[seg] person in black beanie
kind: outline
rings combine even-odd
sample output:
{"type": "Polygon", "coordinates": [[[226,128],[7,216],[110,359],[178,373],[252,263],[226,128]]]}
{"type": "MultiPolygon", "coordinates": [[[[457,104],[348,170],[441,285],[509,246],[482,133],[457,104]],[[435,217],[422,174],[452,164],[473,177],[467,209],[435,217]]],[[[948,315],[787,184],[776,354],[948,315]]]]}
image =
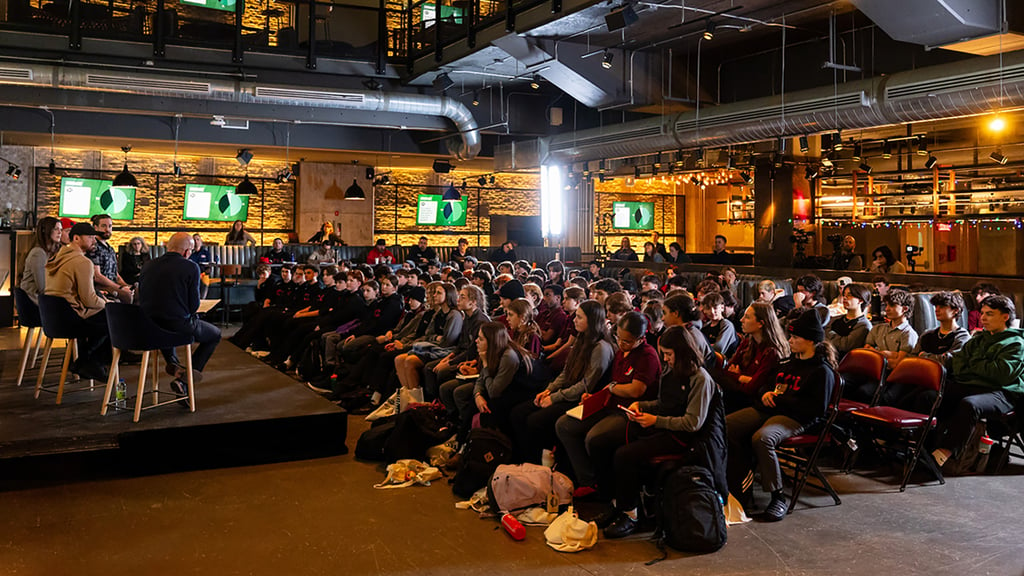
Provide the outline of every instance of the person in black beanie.
{"type": "Polygon", "coordinates": [[[786,439],[810,429],[824,419],[835,382],[836,359],[834,346],[825,341],[825,334],[816,312],[812,309],[804,312],[792,320],[787,329],[792,355],[781,363],[773,388],[760,391],[761,397],[754,407],[745,408],[726,416],[726,426],[728,441],[728,476],[730,492],[739,497],[744,505],[749,505],[749,490],[753,477],[751,462],[756,459],[764,491],[771,493],[771,500],[763,515],[766,521],[779,521],[785,517],[788,507],[783,491],[783,479],[775,448],[786,439]]]}
{"type": "Polygon", "coordinates": [[[507,310],[507,306],[513,301],[517,299],[526,297],[522,282],[516,279],[512,279],[505,282],[497,291],[499,298],[498,297],[499,306],[491,311],[492,320],[501,322],[508,325],[503,316],[507,310]]]}

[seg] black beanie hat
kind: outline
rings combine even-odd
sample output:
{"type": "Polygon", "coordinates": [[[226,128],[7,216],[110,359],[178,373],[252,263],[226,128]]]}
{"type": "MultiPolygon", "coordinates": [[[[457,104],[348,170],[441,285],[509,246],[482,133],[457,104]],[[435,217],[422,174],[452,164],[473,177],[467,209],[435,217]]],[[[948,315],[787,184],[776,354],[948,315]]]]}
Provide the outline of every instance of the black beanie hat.
{"type": "Polygon", "coordinates": [[[520,298],[525,298],[525,292],[522,284],[519,280],[513,279],[503,284],[499,290],[499,297],[514,300],[520,298]]]}
{"type": "Polygon", "coordinates": [[[796,318],[790,322],[787,329],[788,333],[817,343],[822,342],[825,338],[824,331],[816,311],[812,309],[803,312],[796,318]]]}
{"type": "Polygon", "coordinates": [[[417,285],[412,287],[407,290],[406,298],[410,300],[416,300],[421,303],[425,303],[425,299],[426,295],[425,288],[417,285]]]}

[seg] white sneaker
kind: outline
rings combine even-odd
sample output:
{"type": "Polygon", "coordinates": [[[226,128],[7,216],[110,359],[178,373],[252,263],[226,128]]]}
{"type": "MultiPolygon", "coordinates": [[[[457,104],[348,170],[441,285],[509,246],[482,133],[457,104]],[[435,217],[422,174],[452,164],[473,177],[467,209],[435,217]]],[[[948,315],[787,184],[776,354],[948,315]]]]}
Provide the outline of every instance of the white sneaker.
{"type": "Polygon", "coordinates": [[[370,403],[375,406],[379,405],[380,402],[382,397],[379,391],[372,393],[370,400],[370,403]]]}
{"type": "Polygon", "coordinates": [[[266,357],[270,355],[270,351],[257,351],[253,352],[253,354],[256,358],[261,359],[266,357]]]}
{"type": "Polygon", "coordinates": [[[314,385],[310,382],[307,382],[306,385],[308,388],[320,394],[330,394],[334,391],[327,389],[321,388],[314,385]]]}

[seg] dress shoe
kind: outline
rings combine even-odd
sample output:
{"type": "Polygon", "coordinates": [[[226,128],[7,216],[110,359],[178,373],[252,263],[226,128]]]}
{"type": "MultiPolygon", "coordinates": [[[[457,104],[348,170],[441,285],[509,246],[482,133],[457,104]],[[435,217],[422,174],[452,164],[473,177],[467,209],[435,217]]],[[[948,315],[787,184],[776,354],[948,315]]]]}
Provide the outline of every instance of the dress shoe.
{"type": "Polygon", "coordinates": [[[625,512],[619,512],[618,516],[614,522],[604,528],[603,532],[606,538],[612,539],[621,538],[631,535],[637,530],[638,522],[629,517],[625,512]]]}
{"type": "Polygon", "coordinates": [[[590,520],[595,523],[599,529],[604,529],[608,527],[618,520],[620,513],[617,509],[610,507],[590,520]]]}

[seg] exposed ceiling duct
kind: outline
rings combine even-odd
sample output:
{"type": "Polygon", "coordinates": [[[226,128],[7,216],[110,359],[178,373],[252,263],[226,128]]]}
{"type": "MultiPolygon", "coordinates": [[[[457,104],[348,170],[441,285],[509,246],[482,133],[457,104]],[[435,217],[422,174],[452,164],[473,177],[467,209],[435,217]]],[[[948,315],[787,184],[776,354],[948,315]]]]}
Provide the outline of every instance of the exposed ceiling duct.
{"type": "Polygon", "coordinates": [[[1003,55],[1002,71],[997,56],[968,60],[829,87],[776,96],[717,106],[676,115],[659,117],[544,138],[539,149],[546,150],[546,162],[573,162],[644,155],[683,148],[728,146],[829,131],[863,129],[881,126],[978,115],[998,110],[1024,106],[1024,51],[1003,55]]]}
{"type": "MultiPolygon", "coordinates": [[[[222,78],[198,79],[156,74],[123,73],[100,69],[0,62],[0,85],[13,84],[77,90],[84,90],[216,100],[231,102],[345,109],[372,112],[391,112],[415,115],[443,117],[449,119],[458,130],[458,142],[449,145],[450,154],[461,160],[471,160],[480,153],[481,137],[478,125],[469,109],[459,101],[442,96],[377,91],[306,89],[285,86],[267,85],[222,78]]],[[[3,91],[0,91],[0,104],[10,104],[4,101],[3,91]]]]}
{"type": "Polygon", "coordinates": [[[900,0],[896,2],[889,0],[851,0],[855,6],[895,40],[928,46],[936,46],[971,38],[994,34],[1000,32],[1000,3],[1004,0],[900,0]]]}

